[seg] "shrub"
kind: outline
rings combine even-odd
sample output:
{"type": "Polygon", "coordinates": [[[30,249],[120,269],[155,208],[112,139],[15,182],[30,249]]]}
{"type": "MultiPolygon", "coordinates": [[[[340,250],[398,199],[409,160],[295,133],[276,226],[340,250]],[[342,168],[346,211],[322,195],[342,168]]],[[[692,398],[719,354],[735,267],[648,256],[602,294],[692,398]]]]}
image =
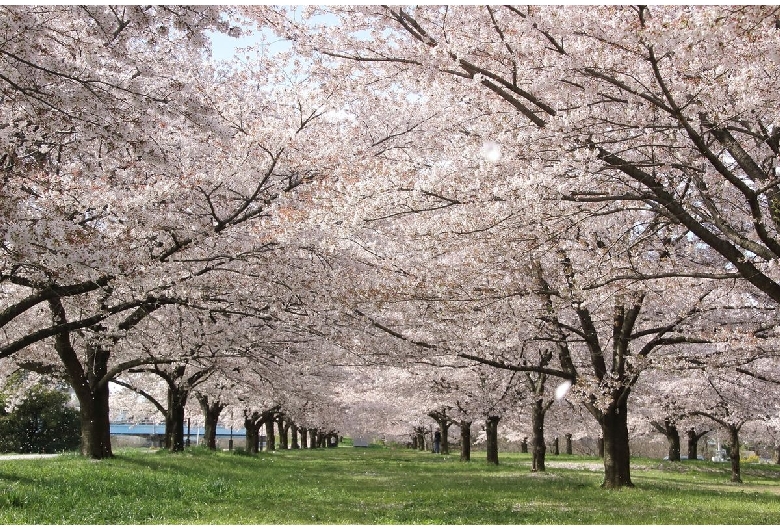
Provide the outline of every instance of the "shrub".
{"type": "Polygon", "coordinates": [[[30,389],[24,398],[14,410],[9,413],[0,409],[0,452],[33,453],[51,453],[78,449],[80,442],[80,418],[78,412],[67,405],[69,398],[64,392],[50,389],[39,385],[30,389]]]}

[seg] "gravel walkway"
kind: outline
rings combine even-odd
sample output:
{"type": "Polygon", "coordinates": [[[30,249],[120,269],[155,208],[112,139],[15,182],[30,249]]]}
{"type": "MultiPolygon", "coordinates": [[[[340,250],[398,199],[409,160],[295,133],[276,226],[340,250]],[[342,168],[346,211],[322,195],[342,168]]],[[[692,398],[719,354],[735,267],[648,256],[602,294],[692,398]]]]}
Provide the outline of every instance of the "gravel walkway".
{"type": "Polygon", "coordinates": [[[59,456],[59,454],[6,454],[4,455],[0,455],[0,460],[5,460],[28,459],[38,459],[51,458],[59,456]]]}

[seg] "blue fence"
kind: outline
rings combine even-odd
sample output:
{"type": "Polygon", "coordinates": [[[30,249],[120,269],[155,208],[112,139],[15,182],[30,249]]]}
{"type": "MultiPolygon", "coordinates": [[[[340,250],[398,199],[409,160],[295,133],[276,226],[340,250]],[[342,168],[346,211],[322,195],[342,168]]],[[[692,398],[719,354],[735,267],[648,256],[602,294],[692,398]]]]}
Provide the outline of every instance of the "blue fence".
{"type": "MultiPolygon", "coordinates": [[[[164,435],[165,431],[165,424],[140,424],[118,423],[110,423],[110,434],[113,435],[145,436],[164,435]]],[[[204,436],[205,431],[203,426],[190,426],[189,431],[185,424],[184,432],[185,436],[189,433],[190,437],[200,436],[204,436]]],[[[218,426],[216,434],[217,438],[229,438],[231,434],[230,428],[218,426]]],[[[232,431],[232,437],[241,437],[245,436],[245,429],[235,429],[232,431]]]]}

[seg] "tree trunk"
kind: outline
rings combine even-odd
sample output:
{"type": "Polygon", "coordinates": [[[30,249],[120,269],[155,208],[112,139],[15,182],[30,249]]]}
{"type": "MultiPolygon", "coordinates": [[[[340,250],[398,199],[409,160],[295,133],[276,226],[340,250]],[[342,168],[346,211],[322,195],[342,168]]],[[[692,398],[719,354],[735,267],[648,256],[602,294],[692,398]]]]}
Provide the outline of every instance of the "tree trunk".
{"type": "Polygon", "coordinates": [[[680,439],[679,432],[676,425],[666,420],[665,423],[666,428],[664,433],[669,444],[668,451],[668,461],[681,461],[681,456],[680,439]]]}
{"type": "Polygon", "coordinates": [[[449,453],[448,431],[450,424],[445,415],[439,422],[439,427],[441,435],[440,446],[440,453],[444,455],[449,453]]]}
{"type": "Polygon", "coordinates": [[[291,439],[291,449],[300,449],[298,437],[298,427],[293,423],[289,424],[291,439]]]}
{"type": "Polygon", "coordinates": [[[276,450],[275,434],[274,429],[274,419],[273,415],[269,415],[265,423],[266,431],[266,452],[272,452],[276,450]]]}
{"type": "Polygon", "coordinates": [[[496,416],[489,416],[486,421],[485,427],[487,436],[487,463],[498,465],[499,464],[498,455],[498,437],[497,430],[500,417],[496,416]]]}
{"type": "Polygon", "coordinates": [[[572,443],[572,434],[567,433],[565,436],[566,440],[566,448],[565,450],[567,455],[571,455],[573,454],[572,443]]]}
{"type": "Polygon", "coordinates": [[[531,442],[532,460],[531,472],[545,471],[545,457],[546,449],[544,437],[544,426],[545,410],[542,399],[538,399],[533,402],[532,409],[532,438],[531,442]]]}
{"type": "MultiPolygon", "coordinates": [[[[71,343],[69,334],[63,333],[55,337],[55,350],[63,363],[67,380],[73,389],[79,402],[81,425],[81,454],[94,459],[113,458],[110,436],[109,401],[109,388],[107,378],[110,349],[88,344],[85,351],[87,358],[83,365],[71,343]]],[[[60,324],[66,322],[65,310],[58,298],[50,302],[53,316],[53,323],[60,324]]]]}
{"type": "Polygon", "coordinates": [[[521,443],[521,453],[528,453],[528,441],[527,437],[524,437],[521,443]]]}
{"type": "Polygon", "coordinates": [[[738,483],[742,483],[740,464],[740,451],[739,430],[737,427],[729,425],[729,429],[730,449],[729,454],[731,462],[731,467],[732,473],[731,478],[731,482],[738,483]]]}
{"type": "Polygon", "coordinates": [[[604,440],[603,436],[599,436],[597,439],[597,449],[598,457],[600,458],[604,458],[604,440]]]}
{"type": "Polygon", "coordinates": [[[184,433],[185,407],[189,392],[181,389],[169,386],[168,391],[168,405],[166,413],[166,423],[165,442],[166,448],[173,452],[179,452],[184,450],[184,433]]]}
{"type": "Polygon", "coordinates": [[[197,399],[200,404],[202,412],[204,416],[204,432],[203,443],[209,450],[217,450],[216,441],[216,433],[220,415],[225,406],[219,400],[215,400],[209,404],[209,396],[202,395],[198,395],[197,399]]]}
{"type": "Polygon", "coordinates": [[[600,423],[602,428],[605,475],[602,487],[609,489],[616,489],[624,487],[633,487],[630,476],[630,459],[629,440],[627,420],[627,406],[612,406],[602,414],[600,423]]]}
{"type": "Polygon", "coordinates": [[[461,447],[460,460],[462,462],[466,462],[470,461],[471,449],[471,426],[472,422],[464,420],[460,422],[461,447]]]}
{"type": "Polygon", "coordinates": [[[309,446],[312,450],[313,449],[317,448],[317,430],[315,429],[310,429],[308,430],[309,436],[309,446]]]}
{"type": "Polygon", "coordinates": [[[697,434],[694,427],[687,431],[688,460],[698,460],[698,444],[700,439],[706,434],[711,431],[707,430],[697,434]]]}
{"type": "Polygon", "coordinates": [[[84,396],[76,393],[80,407],[81,429],[81,454],[94,459],[113,458],[110,437],[109,400],[109,390],[107,386],[101,386],[84,396]]]}
{"type": "Polygon", "coordinates": [[[260,440],[260,436],[259,432],[262,424],[257,413],[254,413],[250,418],[246,418],[244,423],[245,429],[245,449],[247,453],[256,454],[259,452],[260,440]]]}
{"type": "Polygon", "coordinates": [[[417,428],[416,430],[417,446],[418,450],[423,451],[425,450],[425,439],[424,428],[417,428]]]}
{"type": "Polygon", "coordinates": [[[307,430],[304,426],[300,428],[301,448],[305,449],[308,448],[308,441],[307,430]]]}
{"type": "Polygon", "coordinates": [[[289,430],[289,424],[286,420],[284,416],[280,414],[277,419],[277,424],[279,435],[279,449],[283,449],[285,450],[289,448],[288,434],[289,430]]]}

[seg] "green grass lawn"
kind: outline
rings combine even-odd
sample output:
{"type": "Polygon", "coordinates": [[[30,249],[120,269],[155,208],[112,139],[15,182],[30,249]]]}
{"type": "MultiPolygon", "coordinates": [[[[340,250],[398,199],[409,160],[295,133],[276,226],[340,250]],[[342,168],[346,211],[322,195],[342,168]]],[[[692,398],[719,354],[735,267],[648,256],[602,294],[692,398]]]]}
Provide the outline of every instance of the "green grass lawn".
{"type": "Polygon", "coordinates": [[[67,455],[50,460],[0,460],[0,524],[585,524],[780,524],[780,466],[744,465],[743,484],[731,484],[728,465],[705,462],[672,463],[634,458],[632,476],[637,488],[609,492],[600,488],[601,472],[586,469],[599,460],[573,456],[550,456],[546,473],[531,473],[529,454],[501,454],[501,466],[486,465],[484,453],[474,453],[472,463],[459,463],[457,455],[447,456],[402,449],[340,447],[336,449],[281,451],[253,456],[195,449],[179,454],[141,450],[118,451],[115,459],[95,461],[67,455]]]}

